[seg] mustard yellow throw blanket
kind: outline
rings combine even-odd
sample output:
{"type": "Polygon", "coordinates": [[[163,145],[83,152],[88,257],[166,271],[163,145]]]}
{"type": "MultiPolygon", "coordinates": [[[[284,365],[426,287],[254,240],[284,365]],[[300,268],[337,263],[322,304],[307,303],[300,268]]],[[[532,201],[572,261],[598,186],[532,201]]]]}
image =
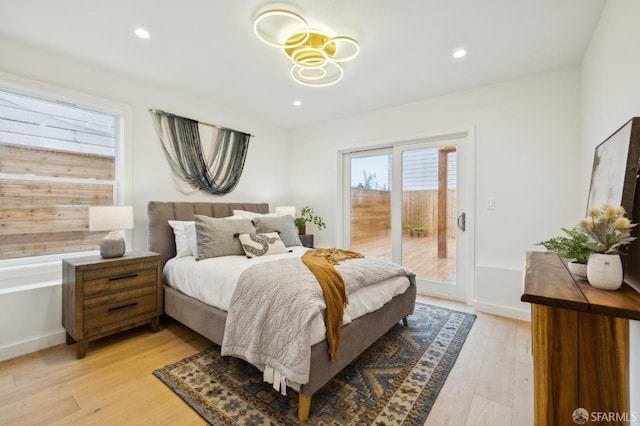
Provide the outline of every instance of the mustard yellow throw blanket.
{"type": "Polygon", "coordinates": [[[356,252],[340,249],[333,248],[329,249],[319,249],[307,251],[302,257],[302,261],[306,265],[316,278],[322,289],[326,305],[326,316],[325,320],[330,359],[334,362],[340,341],[340,331],[343,324],[344,308],[348,303],[348,299],[345,288],[345,284],[341,275],[336,269],[334,265],[350,259],[363,258],[362,254],[356,252]]]}

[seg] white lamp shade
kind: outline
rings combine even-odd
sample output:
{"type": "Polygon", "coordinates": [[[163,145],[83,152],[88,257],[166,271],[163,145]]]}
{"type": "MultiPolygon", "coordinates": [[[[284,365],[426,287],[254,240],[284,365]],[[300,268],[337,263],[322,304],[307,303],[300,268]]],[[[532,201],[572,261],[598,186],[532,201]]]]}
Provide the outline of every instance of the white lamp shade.
{"type": "Polygon", "coordinates": [[[276,215],[281,216],[291,215],[291,216],[295,218],[296,214],[296,207],[294,206],[277,206],[276,209],[276,215]]]}
{"type": "Polygon", "coordinates": [[[133,206],[94,206],[89,208],[89,231],[108,231],[115,230],[132,229],[134,224],[133,206]]]}

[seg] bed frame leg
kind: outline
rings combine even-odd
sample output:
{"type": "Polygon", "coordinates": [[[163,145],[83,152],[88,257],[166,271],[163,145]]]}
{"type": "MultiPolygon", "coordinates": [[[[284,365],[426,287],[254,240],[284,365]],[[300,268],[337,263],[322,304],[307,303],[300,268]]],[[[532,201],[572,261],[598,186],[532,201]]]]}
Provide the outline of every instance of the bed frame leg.
{"type": "Polygon", "coordinates": [[[405,315],[405,317],[403,317],[402,322],[403,320],[403,325],[406,327],[408,327],[408,319],[405,315]]]}
{"type": "Polygon", "coordinates": [[[298,417],[301,422],[305,421],[309,418],[311,399],[313,397],[299,393],[298,410],[298,417]]]}

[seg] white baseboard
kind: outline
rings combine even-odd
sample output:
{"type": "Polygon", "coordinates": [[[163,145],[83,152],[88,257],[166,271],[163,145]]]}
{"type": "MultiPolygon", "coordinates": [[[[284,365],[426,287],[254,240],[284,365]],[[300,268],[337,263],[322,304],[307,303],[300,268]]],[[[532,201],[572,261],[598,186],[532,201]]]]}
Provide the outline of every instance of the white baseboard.
{"type": "Polygon", "coordinates": [[[0,361],[2,361],[13,358],[53,346],[60,344],[65,342],[65,330],[54,333],[29,340],[13,344],[0,348],[0,361]]]}
{"type": "Polygon", "coordinates": [[[478,311],[502,316],[516,319],[526,321],[531,321],[531,314],[529,310],[516,309],[516,308],[476,301],[474,304],[474,308],[478,311]]]}
{"type": "Polygon", "coordinates": [[[460,298],[454,297],[449,294],[444,294],[441,292],[434,292],[429,290],[429,287],[425,284],[419,282],[416,284],[417,294],[421,295],[435,297],[447,300],[452,300],[468,304],[464,298],[460,298]]]}

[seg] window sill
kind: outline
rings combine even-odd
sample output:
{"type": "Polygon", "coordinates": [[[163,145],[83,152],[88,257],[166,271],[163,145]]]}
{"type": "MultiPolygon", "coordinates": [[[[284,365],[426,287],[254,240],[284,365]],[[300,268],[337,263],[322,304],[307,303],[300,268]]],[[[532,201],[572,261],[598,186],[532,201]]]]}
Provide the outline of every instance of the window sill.
{"type": "Polygon", "coordinates": [[[0,295],[8,294],[27,291],[43,288],[57,286],[59,286],[63,283],[59,280],[54,280],[52,281],[45,281],[33,284],[15,286],[13,287],[6,287],[0,288],[0,295]]]}
{"type": "Polygon", "coordinates": [[[5,294],[31,290],[59,285],[62,283],[62,259],[90,256],[98,253],[98,251],[93,252],[72,253],[63,255],[49,256],[45,258],[25,258],[21,259],[0,261],[0,295],[5,294]]]}

